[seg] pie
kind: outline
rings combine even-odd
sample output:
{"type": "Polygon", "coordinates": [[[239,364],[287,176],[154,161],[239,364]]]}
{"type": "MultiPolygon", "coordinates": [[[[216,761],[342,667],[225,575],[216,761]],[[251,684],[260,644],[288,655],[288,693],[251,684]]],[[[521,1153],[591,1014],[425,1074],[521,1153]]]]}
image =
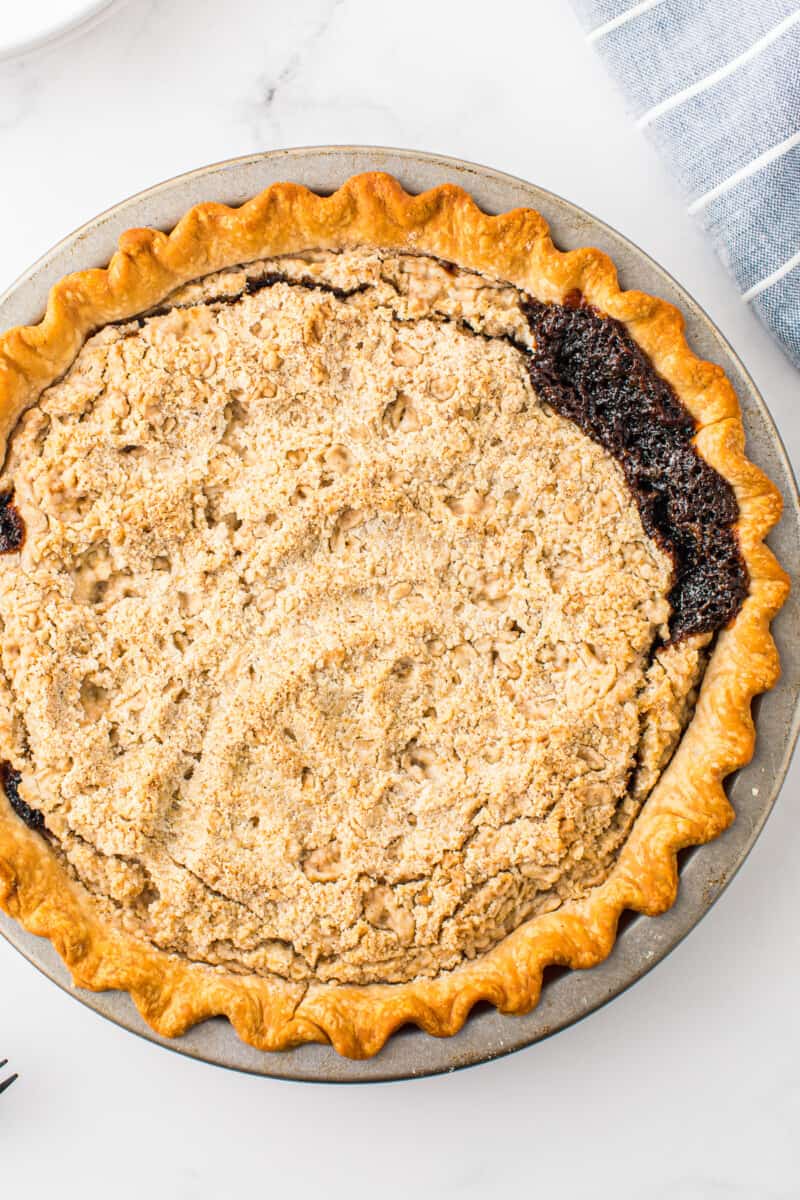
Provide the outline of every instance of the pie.
{"type": "Polygon", "coordinates": [[[126,988],[153,1029],[172,1037],[208,1016],[225,1013],[243,1039],[265,1050],[327,1040],[343,1055],[370,1056],[407,1021],[440,1036],[457,1031],[479,999],[516,1014],[536,1004],[546,964],[590,967],[610,953],[622,909],[658,914],[676,897],[676,852],[715,836],[734,818],[721,781],[753,753],[752,697],[774,684],[779,668],[768,625],[787,593],[787,579],[761,540],[780,515],[779,493],[746,457],[737,398],[723,373],[688,350],[680,315],[663,301],[619,288],[612,263],[597,250],[556,251],[541,216],[527,209],[489,217],[452,185],[412,197],[386,174],[356,176],[329,198],[280,183],[235,210],[211,203],[192,209],[171,233],[130,230],[107,269],[72,274],[53,289],[43,321],[0,338],[0,432],[7,446],[0,484],[0,904],[28,929],[51,939],[81,988],[126,988]]]}

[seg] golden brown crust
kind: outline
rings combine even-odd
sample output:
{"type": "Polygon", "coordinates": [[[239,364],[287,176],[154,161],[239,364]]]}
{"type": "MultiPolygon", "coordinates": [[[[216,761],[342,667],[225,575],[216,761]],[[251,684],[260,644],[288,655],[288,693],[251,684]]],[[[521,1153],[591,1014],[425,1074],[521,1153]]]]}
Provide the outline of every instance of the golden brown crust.
{"type": "Polygon", "coordinates": [[[735,488],[740,511],[738,535],[750,576],[750,590],[738,617],[718,638],[691,722],[674,757],[649,798],[608,879],[585,898],[526,922],[486,955],[446,975],[405,984],[353,987],[310,985],[230,974],[168,955],[101,921],[87,893],[69,880],[41,837],[25,827],[6,804],[0,805],[0,905],[28,929],[51,939],[79,987],[128,990],[146,1021],[164,1036],[177,1036],[206,1016],[226,1014],[243,1040],[270,1051],[309,1041],[329,1042],[342,1054],[360,1058],[375,1054],[395,1028],[410,1021],[439,1037],[457,1032],[477,1000],[488,1000],[505,1013],[523,1013],[536,1005],[546,964],[591,967],[609,954],[623,908],[653,915],[671,906],[677,890],[677,851],[713,838],[734,818],[721,781],[751,758],[754,742],[750,700],[776,682],[780,666],[768,626],[788,592],[788,580],[762,539],[781,514],[781,498],[772,484],[744,455],[744,433],[734,391],[720,368],[697,359],[684,341],[682,317],[671,305],[636,291],[621,292],[612,261],[595,249],[556,251],[542,217],[527,209],[487,217],[463,191],[448,184],[412,198],[389,175],[371,174],[354,177],[327,199],[292,184],[277,184],[236,210],[209,203],[192,209],[169,235],[146,229],[126,232],[108,268],[72,274],[52,288],[44,321],[0,336],[0,436],[5,441],[25,407],[67,370],[91,330],[149,309],[185,282],[229,266],[308,248],[333,249],[363,244],[426,253],[509,282],[544,301],[559,301],[576,288],[597,308],[622,322],[698,422],[697,449],[735,488]]]}

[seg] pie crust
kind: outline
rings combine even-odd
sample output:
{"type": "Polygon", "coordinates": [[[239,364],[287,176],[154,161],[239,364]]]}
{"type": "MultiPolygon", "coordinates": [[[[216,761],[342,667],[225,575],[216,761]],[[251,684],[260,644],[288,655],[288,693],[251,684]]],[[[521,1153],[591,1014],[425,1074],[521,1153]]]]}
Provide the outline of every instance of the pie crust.
{"type": "Polygon", "coordinates": [[[744,456],[744,434],[735,393],[720,368],[697,359],[684,342],[682,316],[667,303],[634,291],[621,292],[611,260],[596,250],[556,251],[542,217],[527,209],[489,217],[460,189],[446,185],[412,198],[389,175],[369,174],[353,178],[328,198],[291,184],[277,184],[236,210],[216,204],[198,205],[168,235],[149,229],[128,231],[107,269],[82,271],[64,279],[51,290],[45,317],[39,325],[12,330],[0,339],[0,434],[5,444],[25,410],[68,371],[92,332],[152,310],[183,286],[227,269],[298,253],[370,248],[429,257],[513,286],[542,303],[562,303],[577,292],[595,309],[621,322],[697,424],[694,444],[700,456],[733,486],[739,509],[737,541],[749,574],[749,591],[737,615],[716,639],[690,723],[602,882],[551,911],[537,912],[484,952],[454,967],[396,983],[346,983],[257,974],[194,962],[151,945],[110,920],[86,890],[71,879],[45,840],[0,799],[0,905],[32,932],[50,938],[81,988],[128,990],[145,1020],[163,1036],[175,1037],[210,1015],[225,1014],[245,1041],[269,1051],[313,1041],[330,1042],[340,1054],[363,1058],[376,1053],[395,1029],[409,1021],[440,1037],[457,1032],[474,1004],[485,999],[506,1013],[525,1013],[537,1003],[545,966],[591,967],[609,954],[623,908],[654,915],[671,906],[677,892],[677,851],[712,839],[734,819],[721,781],[751,758],[754,742],[750,700],[774,684],[780,667],[768,626],[788,592],[788,580],[762,540],[780,516],[781,498],[769,480],[744,456]]]}

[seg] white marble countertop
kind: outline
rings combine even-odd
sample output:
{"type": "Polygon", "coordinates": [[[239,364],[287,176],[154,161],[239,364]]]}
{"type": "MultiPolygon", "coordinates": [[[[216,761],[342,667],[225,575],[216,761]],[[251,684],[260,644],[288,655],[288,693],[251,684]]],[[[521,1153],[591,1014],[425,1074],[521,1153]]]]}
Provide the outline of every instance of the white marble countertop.
{"type": "MultiPolygon", "coordinates": [[[[710,915],[662,965],[613,1004],[553,1039],[504,1060],[449,1077],[366,1089],[294,1085],[229,1073],[172,1055],[107,1023],[60,992],[5,943],[0,944],[0,1057],[9,1056],[22,1078],[0,1100],[0,1191],[6,1196],[224,1197],[251,1192],[344,1196],[493,1196],[508,1191],[621,1200],[781,1200],[798,1196],[796,1132],[800,1108],[800,1043],[797,1027],[800,824],[793,809],[800,772],[797,764],[753,855],[710,915]]],[[[767,400],[795,462],[800,461],[799,377],[739,297],[652,151],[632,125],[565,3],[343,0],[127,0],[94,30],[22,62],[0,64],[0,290],[62,235],[131,192],[198,165],[264,148],[327,143],[368,143],[428,149],[482,162],[535,181],[575,201],[622,230],[660,261],[697,297],[741,355],[767,400]]]]}

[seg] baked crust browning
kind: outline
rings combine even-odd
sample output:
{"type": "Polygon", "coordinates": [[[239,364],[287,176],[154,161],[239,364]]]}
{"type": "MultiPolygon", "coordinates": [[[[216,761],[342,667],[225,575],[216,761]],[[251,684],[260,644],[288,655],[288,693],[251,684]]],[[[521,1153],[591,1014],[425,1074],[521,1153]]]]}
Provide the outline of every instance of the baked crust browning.
{"type": "MultiPolygon", "coordinates": [[[[330,198],[321,198],[293,185],[278,185],[237,210],[207,204],[191,211],[169,236],[145,229],[126,234],[108,269],[73,275],[54,288],[41,325],[12,331],[0,341],[0,418],[7,436],[24,410],[69,369],[91,331],[154,308],[191,281],[240,264],[313,250],[342,250],[362,246],[433,256],[511,284],[543,302],[559,302],[577,289],[590,305],[622,322],[697,423],[696,445],[703,458],[733,485],[739,507],[738,539],[750,576],[750,591],[734,623],[719,635],[689,727],[602,883],[523,923],[494,947],[456,968],[398,984],[333,985],[316,978],[289,978],[193,964],[116,927],[98,902],[71,878],[40,836],[23,826],[8,806],[0,806],[0,894],[4,907],[31,930],[51,937],[80,987],[129,989],[145,1019],[166,1036],[175,1036],[206,1015],[226,1013],[243,1039],[270,1050],[308,1040],[329,1040],[342,1053],[359,1056],[375,1053],[396,1026],[411,1020],[436,1035],[455,1033],[476,1001],[486,998],[506,1012],[525,1012],[537,1001],[544,965],[590,966],[609,953],[623,907],[656,914],[673,902],[677,881],[675,855],[681,847],[709,840],[733,818],[720,781],[752,754],[751,697],[774,683],[779,665],[767,626],[785,596],[787,580],[761,540],[781,512],[776,490],[744,456],[742,428],[734,393],[720,369],[695,359],[683,339],[681,317],[666,304],[635,292],[619,292],[613,265],[596,250],[557,252],[539,215],[523,210],[496,217],[482,215],[466,194],[448,186],[412,198],[387,176],[367,175],[352,180],[330,198]]],[[[378,923],[398,919],[378,896],[374,912],[378,923]]],[[[192,290],[176,298],[191,303],[192,290]]]]}

